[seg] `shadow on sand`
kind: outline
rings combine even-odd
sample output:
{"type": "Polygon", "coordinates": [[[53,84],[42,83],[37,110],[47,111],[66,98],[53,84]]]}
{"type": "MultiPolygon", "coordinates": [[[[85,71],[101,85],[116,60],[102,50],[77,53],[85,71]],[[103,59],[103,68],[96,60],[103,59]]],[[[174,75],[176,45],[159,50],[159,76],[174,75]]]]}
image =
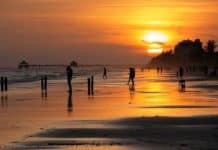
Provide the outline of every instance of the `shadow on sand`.
{"type": "Polygon", "coordinates": [[[170,117],[130,118],[118,120],[97,122],[84,121],[80,122],[88,126],[83,128],[73,127],[74,121],[68,123],[70,126],[66,128],[59,128],[49,129],[33,135],[29,137],[29,141],[17,143],[22,148],[34,148],[47,149],[52,146],[52,148],[60,148],[60,146],[108,146],[108,148],[112,148],[113,145],[120,146],[126,146],[131,145],[137,149],[137,147],[146,148],[146,146],[150,145],[150,147],[160,147],[156,150],[175,149],[179,149],[184,148],[190,150],[200,149],[205,150],[210,148],[215,150],[218,145],[217,139],[218,137],[218,116],[207,116],[203,117],[170,117]],[[104,124],[104,128],[90,128],[89,124],[104,124]],[[40,140],[31,140],[33,137],[40,140]]]}

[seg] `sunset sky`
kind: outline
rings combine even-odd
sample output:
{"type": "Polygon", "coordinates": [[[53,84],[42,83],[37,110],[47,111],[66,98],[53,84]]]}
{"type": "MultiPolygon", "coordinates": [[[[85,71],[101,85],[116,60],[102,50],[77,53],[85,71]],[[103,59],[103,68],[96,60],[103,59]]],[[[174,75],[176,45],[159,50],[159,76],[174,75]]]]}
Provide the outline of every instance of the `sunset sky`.
{"type": "Polygon", "coordinates": [[[52,64],[64,64],[74,59],[83,64],[127,64],[144,63],[148,58],[146,53],[150,46],[148,42],[144,41],[146,35],[152,32],[158,32],[162,35],[166,36],[166,40],[160,45],[165,49],[173,48],[176,43],[181,40],[199,38],[205,41],[211,39],[218,41],[218,8],[218,1],[214,0],[128,0],[0,0],[0,66],[13,66],[23,59],[25,59],[31,63],[52,64]]]}

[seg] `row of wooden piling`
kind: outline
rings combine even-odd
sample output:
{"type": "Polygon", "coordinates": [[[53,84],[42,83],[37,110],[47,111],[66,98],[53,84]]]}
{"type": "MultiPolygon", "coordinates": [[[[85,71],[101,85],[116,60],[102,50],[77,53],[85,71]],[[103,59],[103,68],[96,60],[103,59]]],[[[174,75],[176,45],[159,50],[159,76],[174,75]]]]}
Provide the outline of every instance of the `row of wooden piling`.
{"type": "MultiPolygon", "coordinates": [[[[92,77],[88,78],[88,84],[87,82],[88,86],[88,95],[94,95],[94,76],[90,76],[92,77]]],[[[6,77],[2,77],[0,78],[1,86],[1,92],[8,91],[8,78],[6,77]]],[[[48,87],[48,79],[47,75],[43,76],[41,78],[41,90],[43,91],[47,91],[48,87]]]]}
{"type": "MultiPolygon", "coordinates": [[[[94,95],[94,76],[91,76],[91,77],[87,79],[88,95],[94,95]]],[[[6,77],[0,77],[1,87],[1,92],[5,92],[8,91],[8,78],[6,77]]],[[[48,87],[47,83],[48,85],[48,79],[47,75],[43,76],[41,78],[41,90],[47,92],[48,87]]],[[[185,84],[186,81],[181,79],[180,81],[179,79],[179,88],[181,89],[185,89],[186,85],[185,84]]]]}
{"type": "MultiPolygon", "coordinates": [[[[5,92],[8,91],[8,78],[6,77],[0,77],[1,91],[1,92],[5,92]]],[[[47,76],[43,76],[41,79],[41,89],[47,91],[47,76]]]]}
{"type": "MultiPolygon", "coordinates": [[[[94,76],[90,76],[92,77],[87,79],[88,91],[88,95],[94,95],[94,76]]],[[[43,91],[47,91],[47,86],[48,88],[47,83],[48,83],[47,80],[48,80],[47,76],[42,76],[41,79],[41,90],[43,91]]]]}

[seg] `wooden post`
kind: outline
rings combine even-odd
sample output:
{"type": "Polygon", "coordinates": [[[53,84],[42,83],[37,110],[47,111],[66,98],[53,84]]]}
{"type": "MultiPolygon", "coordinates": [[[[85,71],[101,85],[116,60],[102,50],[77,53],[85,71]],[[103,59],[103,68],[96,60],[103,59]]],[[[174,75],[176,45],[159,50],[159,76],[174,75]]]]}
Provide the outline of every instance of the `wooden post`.
{"type": "Polygon", "coordinates": [[[91,90],[93,96],[94,94],[94,76],[91,76],[91,90]]]}
{"type": "Polygon", "coordinates": [[[43,77],[41,77],[41,90],[43,91],[44,88],[43,77]]]}
{"type": "Polygon", "coordinates": [[[8,80],[6,76],[4,79],[4,90],[7,91],[8,89],[8,80]]]}
{"type": "Polygon", "coordinates": [[[91,89],[91,79],[89,78],[87,79],[88,83],[88,95],[92,94],[91,93],[90,91],[91,89]]]}
{"type": "Polygon", "coordinates": [[[5,78],[1,77],[1,90],[3,93],[4,89],[4,79],[5,78]]]}
{"type": "Polygon", "coordinates": [[[47,75],[45,75],[44,80],[44,90],[47,91],[47,75]]]}

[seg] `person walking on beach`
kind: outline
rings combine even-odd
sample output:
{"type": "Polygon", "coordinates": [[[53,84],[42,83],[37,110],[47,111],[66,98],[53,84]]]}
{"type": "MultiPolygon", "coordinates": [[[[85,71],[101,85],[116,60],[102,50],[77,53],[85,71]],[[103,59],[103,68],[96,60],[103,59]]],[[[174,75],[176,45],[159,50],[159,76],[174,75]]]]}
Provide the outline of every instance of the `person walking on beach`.
{"type": "Polygon", "coordinates": [[[71,80],[72,82],[73,71],[71,67],[69,66],[68,65],[66,69],[67,77],[67,83],[69,88],[68,92],[71,93],[72,93],[72,87],[71,80]]]}
{"type": "Polygon", "coordinates": [[[133,86],[134,85],[135,73],[135,68],[129,68],[129,79],[128,83],[129,85],[131,81],[133,86]]]}
{"type": "Polygon", "coordinates": [[[208,65],[204,66],[204,75],[207,76],[208,76],[208,66],[206,66],[208,65]]]}
{"type": "Polygon", "coordinates": [[[160,69],[161,68],[157,67],[157,73],[159,73],[160,69]]]}
{"type": "Polygon", "coordinates": [[[103,79],[107,79],[107,70],[105,66],[104,68],[103,75],[103,79]]]}
{"type": "Polygon", "coordinates": [[[179,70],[179,77],[182,78],[183,78],[184,74],[184,70],[183,67],[180,67],[179,70]]]}

